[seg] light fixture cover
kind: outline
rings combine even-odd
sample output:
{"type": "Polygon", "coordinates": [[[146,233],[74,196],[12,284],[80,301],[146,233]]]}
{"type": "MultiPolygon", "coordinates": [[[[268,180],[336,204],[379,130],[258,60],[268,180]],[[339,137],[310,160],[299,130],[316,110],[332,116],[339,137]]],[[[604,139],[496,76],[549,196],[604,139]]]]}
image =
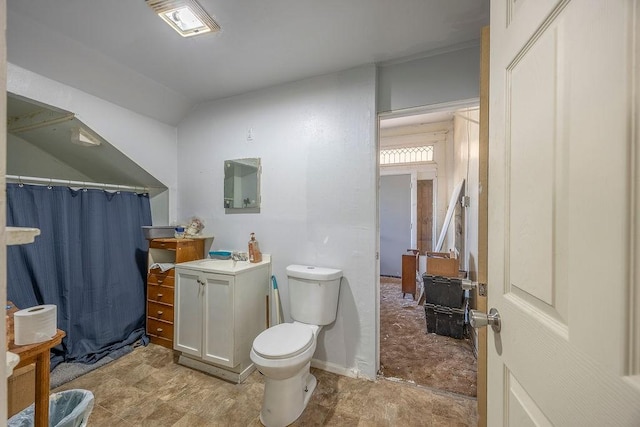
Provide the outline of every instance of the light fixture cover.
{"type": "Polygon", "coordinates": [[[195,0],[145,0],[148,6],[152,8],[158,15],[161,18],[183,37],[188,37],[203,34],[210,32],[216,32],[220,30],[219,26],[204,10],[195,0]]]}
{"type": "Polygon", "coordinates": [[[101,141],[93,135],[83,128],[79,127],[73,127],[71,130],[71,142],[75,144],[87,147],[93,147],[101,145],[101,141]]]}

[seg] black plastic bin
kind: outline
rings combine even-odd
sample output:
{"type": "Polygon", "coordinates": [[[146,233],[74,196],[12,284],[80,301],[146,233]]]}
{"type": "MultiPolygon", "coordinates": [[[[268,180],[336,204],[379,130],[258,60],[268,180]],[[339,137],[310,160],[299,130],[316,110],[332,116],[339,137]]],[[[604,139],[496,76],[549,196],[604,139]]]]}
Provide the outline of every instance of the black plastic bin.
{"type": "Polygon", "coordinates": [[[425,303],[425,311],[427,330],[428,333],[435,333],[439,335],[447,336],[458,339],[464,338],[465,330],[465,316],[466,308],[458,309],[429,303],[425,303]]]}
{"type": "Polygon", "coordinates": [[[462,280],[458,278],[452,278],[423,274],[424,291],[426,303],[459,309],[463,307],[465,299],[464,291],[462,287],[462,280]]]}

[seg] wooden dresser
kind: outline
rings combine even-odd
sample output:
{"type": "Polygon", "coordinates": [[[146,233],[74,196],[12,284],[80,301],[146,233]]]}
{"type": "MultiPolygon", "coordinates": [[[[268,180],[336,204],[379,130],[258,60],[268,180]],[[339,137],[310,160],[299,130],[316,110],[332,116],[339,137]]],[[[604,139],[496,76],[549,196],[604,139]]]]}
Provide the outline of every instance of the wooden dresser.
{"type": "Polygon", "coordinates": [[[412,295],[413,299],[415,299],[416,289],[416,273],[418,269],[419,253],[417,250],[408,249],[408,253],[402,255],[402,286],[403,298],[407,293],[412,295]]]}
{"type": "Polygon", "coordinates": [[[173,350],[174,324],[174,305],[175,269],[171,269],[164,272],[159,268],[150,268],[154,263],[178,263],[200,259],[204,258],[204,239],[188,239],[163,238],[149,240],[149,246],[147,292],[147,313],[146,330],[151,342],[173,350]]]}

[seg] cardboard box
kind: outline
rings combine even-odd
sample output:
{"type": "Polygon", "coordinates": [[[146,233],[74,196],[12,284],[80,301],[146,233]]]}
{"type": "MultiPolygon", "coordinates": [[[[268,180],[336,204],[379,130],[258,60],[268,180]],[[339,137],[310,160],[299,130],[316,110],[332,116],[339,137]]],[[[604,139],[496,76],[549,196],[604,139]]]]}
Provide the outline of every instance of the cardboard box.
{"type": "Polygon", "coordinates": [[[8,401],[7,405],[8,417],[10,417],[27,407],[35,401],[35,364],[31,364],[14,370],[13,374],[7,379],[7,393],[8,401]]]}
{"type": "Polygon", "coordinates": [[[459,277],[459,259],[446,252],[427,252],[426,267],[426,273],[433,276],[454,277],[459,277]]]}

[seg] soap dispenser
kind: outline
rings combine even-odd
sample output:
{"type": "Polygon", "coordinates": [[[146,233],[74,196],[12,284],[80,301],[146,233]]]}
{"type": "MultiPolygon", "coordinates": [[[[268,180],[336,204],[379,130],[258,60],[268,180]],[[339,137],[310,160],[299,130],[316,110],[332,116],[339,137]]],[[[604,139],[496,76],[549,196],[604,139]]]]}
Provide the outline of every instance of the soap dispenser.
{"type": "Polygon", "coordinates": [[[255,237],[255,233],[251,232],[250,235],[250,240],[248,243],[249,261],[253,263],[257,263],[262,261],[262,255],[260,251],[259,244],[255,237]]]}

